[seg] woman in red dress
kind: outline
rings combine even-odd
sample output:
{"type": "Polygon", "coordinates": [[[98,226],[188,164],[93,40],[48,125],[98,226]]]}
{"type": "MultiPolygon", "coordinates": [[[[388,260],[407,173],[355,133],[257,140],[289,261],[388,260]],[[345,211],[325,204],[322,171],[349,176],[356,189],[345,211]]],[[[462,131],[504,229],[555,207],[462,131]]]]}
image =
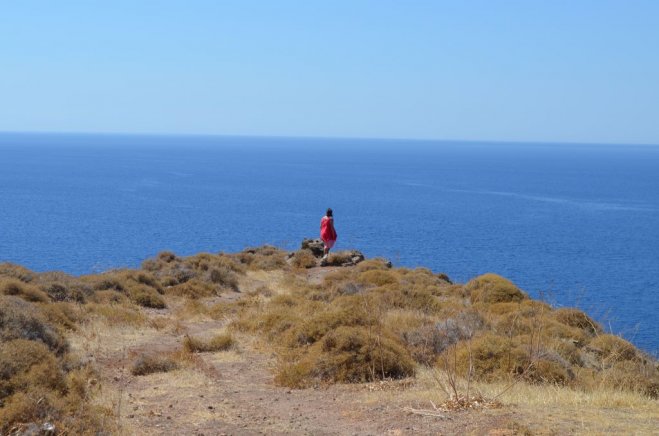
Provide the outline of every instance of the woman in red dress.
{"type": "Polygon", "coordinates": [[[329,253],[329,251],[334,245],[337,239],[337,234],[334,227],[333,216],[333,212],[331,208],[328,208],[325,216],[321,219],[320,226],[320,236],[324,243],[324,254],[323,259],[326,259],[329,253]]]}

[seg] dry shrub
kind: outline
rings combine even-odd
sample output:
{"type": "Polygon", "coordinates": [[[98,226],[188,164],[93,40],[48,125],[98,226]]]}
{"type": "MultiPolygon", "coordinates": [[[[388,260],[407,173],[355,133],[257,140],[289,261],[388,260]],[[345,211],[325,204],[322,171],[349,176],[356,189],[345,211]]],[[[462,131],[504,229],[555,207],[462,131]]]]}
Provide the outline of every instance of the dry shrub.
{"type": "Polygon", "coordinates": [[[512,282],[498,275],[491,273],[487,273],[471,280],[465,285],[465,289],[470,293],[472,302],[481,302],[489,304],[504,302],[519,302],[529,298],[526,294],[518,289],[512,282]]]}
{"type": "Polygon", "coordinates": [[[472,337],[478,332],[483,330],[486,326],[486,322],[478,312],[474,311],[461,311],[453,317],[444,320],[425,323],[417,328],[408,330],[403,333],[402,338],[407,345],[416,361],[425,364],[431,364],[444,350],[462,340],[468,339],[472,337]]]}
{"type": "Polygon", "coordinates": [[[35,423],[40,424],[46,421],[53,423],[58,432],[69,434],[95,433],[104,429],[110,429],[107,425],[103,426],[101,416],[106,412],[90,404],[90,379],[93,373],[88,367],[81,366],[69,356],[60,359],[42,342],[23,339],[15,339],[0,342],[0,410],[0,434],[8,434],[11,428],[20,429],[35,423]]]}
{"type": "Polygon", "coordinates": [[[118,304],[128,304],[130,299],[124,294],[115,290],[104,290],[102,291],[97,291],[92,295],[91,300],[93,303],[102,304],[111,304],[109,305],[118,304]]]}
{"type": "Polygon", "coordinates": [[[158,252],[157,258],[160,262],[161,261],[165,263],[169,263],[177,260],[176,256],[173,252],[169,251],[164,251],[159,253],[158,252]]]}
{"type": "Polygon", "coordinates": [[[230,268],[223,266],[219,266],[213,268],[209,270],[209,278],[211,282],[239,293],[238,278],[235,272],[233,272],[230,268]]]}
{"type": "Polygon", "coordinates": [[[313,344],[323,338],[328,333],[341,326],[359,326],[374,325],[376,321],[371,313],[368,313],[357,297],[343,297],[336,300],[330,305],[324,305],[323,309],[315,312],[310,317],[306,317],[286,331],[286,335],[281,338],[281,342],[285,343],[290,347],[295,347],[313,344]]]}
{"type": "Polygon", "coordinates": [[[286,259],[287,253],[284,251],[272,246],[265,245],[257,248],[249,248],[237,254],[236,256],[238,260],[252,270],[261,270],[268,271],[281,269],[285,269],[288,265],[286,259]]]}
{"type": "Polygon", "coordinates": [[[202,298],[217,295],[217,291],[215,286],[204,282],[198,279],[192,279],[183,283],[165,288],[166,294],[173,295],[182,296],[193,299],[202,298]]]}
{"type": "Polygon", "coordinates": [[[93,289],[84,279],[74,277],[63,272],[56,271],[54,272],[47,272],[38,274],[33,281],[34,285],[39,285],[42,290],[47,293],[52,300],[57,301],[63,301],[84,303],[88,296],[92,295],[93,289]]]}
{"type": "Polygon", "coordinates": [[[0,263],[0,277],[14,278],[26,283],[31,282],[35,278],[36,274],[30,270],[22,266],[10,263],[0,263]]]}
{"type": "Polygon", "coordinates": [[[391,263],[385,259],[381,258],[375,258],[371,259],[367,259],[361,262],[353,268],[356,273],[361,273],[370,270],[384,270],[391,269],[391,263]]]}
{"type": "Polygon", "coordinates": [[[128,289],[128,295],[133,302],[141,306],[150,308],[161,309],[166,308],[166,303],[156,290],[146,285],[141,284],[139,285],[131,285],[128,289]]]}
{"type": "Polygon", "coordinates": [[[262,285],[257,288],[253,290],[246,292],[246,295],[251,296],[249,297],[261,296],[265,298],[273,297],[274,293],[269,287],[265,285],[262,285]]]}
{"type": "Polygon", "coordinates": [[[68,345],[64,339],[56,329],[48,323],[44,316],[33,305],[13,296],[0,296],[0,341],[6,341],[17,339],[24,339],[38,341],[42,342],[53,352],[60,355],[68,350],[68,345]]]}
{"type": "Polygon", "coordinates": [[[20,297],[27,301],[34,302],[48,302],[50,299],[47,294],[42,291],[37,287],[33,285],[25,283],[15,278],[10,278],[8,279],[0,279],[0,294],[16,296],[20,297]]]}
{"type": "Polygon", "coordinates": [[[58,366],[56,358],[44,344],[40,342],[22,339],[18,339],[1,343],[0,348],[0,400],[18,391],[25,391],[29,388],[37,386],[53,390],[61,391],[64,387],[64,377],[58,366]]]}
{"type": "Polygon", "coordinates": [[[357,281],[362,284],[366,285],[381,286],[396,284],[400,283],[399,282],[397,275],[393,272],[389,270],[373,269],[362,272],[358,276],[357,281]]]}
{"type": "Polygon", "coordinates": [[[220,334],[207,339],[194,338],[186,335],[183,344],[185,351],[190,353],[211,352],[225,351],[231,348],[235,345],[235,341],[230,334],[220,334]]]}
{"type": "Polygon", "coordinates": [[[376,335],[370,329],[363,327],[348,327],[342,326],[330,332],[320,341],[311,346],[300,360],[291,365],[281,365],[275,378],[278,384],[297,388],[304,387],[317,383],[356,383],[388,378],[401,378],[410,376],[414,374],[414,364],[407,350],[392,336],[385,334],[376,335]]]}
{"type": "Polygon", "coordinates": [[[593,339],[588,345],[589,349],[593,350],[600,356],[602,360],[615,361],[613,362],[620,361],[632,360],[638,357],[636,348],[627,341],[617,336],[608,334],[602,334],[593,339]]]}
{"type": "Polygon", "coordinates": [[[605,369],[598,374],[599,383],[600,387],[611,388],[628,391],[637,392],[654,400],[659,399],[659,374],[656,366],[656,362],[635,362],[627,360],[615,362],[610,367],[605,369]]]}
{"type": "Polygon", "coordinates": [[[542,358],[534,361],[527,369],[523,375],[526,380],[532,383],[543,383],[563,385],[567,383],[575,377],[571,370],[569,364],[556,359],[546,359],[542,358]]]}
{"type": "Polygon", "coordinates": [[[87,312],[87,313],[100,316],[108,325],[119,326],[140,326],[144,324],[146,320],[144,315],[130,306],[119,304],[103,304],[89,303],[84,306],[87,312]]]}
{"type": "Polygon", "coordinates": [[[311,251],[307,249],[303,249],[295,252],[291,259],[291,263],[294,267],[299,268],[311,268],[317,266],[317,260],[311,251]]]}
{"type": "Polygon", "coordinates": [[[434,297],[432,293],[425,290],[416,290],[412,288],[404,288],[396,284],[391,284],[372,289],[369,293],[381,302],[387,308],[409,309],[418,310],[428,314],[440,312],[441,306],[438,298],[434,297]]]}
{"type": "Polygon", "coordinates": [[[328,266],[339,266],[350,265],[353,263],[353,259],[354,253],[350,251],[340,251],[338,252],[330,253],[328,257],[324,263],[328,266]]]}
{"type": "Polygon", "coordinates": [[[489,332],[467,341],[460,341],[454,348],[450,347],[443,352],[439,359],[455,360],[457,373],[468,379],[470,363],[472,367],[472,377],[478,380],[491,381],[505,379],[514,373],[522,374],[528,364],[527,353],[507,339],[489,332]]]}
{"type": "Polygon", "coordinates": [[[586,331],[591,335],[595,335],[601,333],[602,329],[600,325],[582,311],[575,308],[561,308],[553,311],[553,317],[560,323],[586,331]]]}
{"type": "Polygon", "coordinates": [[[172,357],[166,356],[159,356],[147,354],[142,354],[136,359],[131,368],[131,374],[137,376],[141,376],[155,373],[168,372],[179,368],[178,364],[172,357]]]}
{"type": "Polygon", "coordinates": [[[48,322],[62,327],[69,330],[76,330],[76,323],[80,321],[80,310],[71,303],[63,302],[54,302],[56,303],[43,304],[40,308],[48,322]]]}

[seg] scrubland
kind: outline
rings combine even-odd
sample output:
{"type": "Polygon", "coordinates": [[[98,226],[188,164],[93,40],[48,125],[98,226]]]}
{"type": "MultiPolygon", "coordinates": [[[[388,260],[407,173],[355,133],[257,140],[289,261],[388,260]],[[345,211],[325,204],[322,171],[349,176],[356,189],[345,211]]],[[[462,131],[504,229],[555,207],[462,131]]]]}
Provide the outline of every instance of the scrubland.
{"type": "Polygon", "coordinates": [[[447,275],[422,268],[394,268],[384,259],[370,259],[345,268],[349,254],[332,254],[325,268],[305,249],[291,255],[273,247],[265,246],[231,254],[204,253],[183,258],[166,251],[144,262],[141,267],[78,277],[58,272],[36,273],[14,264],[0,265],[0,434],[47,433],[52,425],[53,434],[147,434],[171,433],[284,434],[484,434],[653,433],[659,418],[659,363],[620,337],[607,332],[587,314],[575,308],[557,308],[533,299],[505,278],[488,273],[463,284],[452,283],[447,275]]]}

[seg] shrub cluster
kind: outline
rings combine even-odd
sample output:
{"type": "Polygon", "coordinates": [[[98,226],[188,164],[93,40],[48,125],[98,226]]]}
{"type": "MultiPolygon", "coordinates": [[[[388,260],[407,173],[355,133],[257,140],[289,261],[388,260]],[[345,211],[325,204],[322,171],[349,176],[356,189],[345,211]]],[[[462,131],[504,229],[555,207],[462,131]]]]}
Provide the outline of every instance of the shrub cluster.
{"type": "Polygon", "coordinates": [[[16,424],[39,423],[46,419],[53,423],[59,431],[77,434],[83,431],[99,431],[103,429],[102,417],[106,412],[88,402],[92,386],[89,381],[95,380],[95,374],[90,367],[79,365],[69,353],[69,347],[62,334],[62,329],[75,323],[76,317],[64,303],[47,303],[40,301],[24,301],[24,294],[0,295],[0,434],[5,434],[16,424]]]}

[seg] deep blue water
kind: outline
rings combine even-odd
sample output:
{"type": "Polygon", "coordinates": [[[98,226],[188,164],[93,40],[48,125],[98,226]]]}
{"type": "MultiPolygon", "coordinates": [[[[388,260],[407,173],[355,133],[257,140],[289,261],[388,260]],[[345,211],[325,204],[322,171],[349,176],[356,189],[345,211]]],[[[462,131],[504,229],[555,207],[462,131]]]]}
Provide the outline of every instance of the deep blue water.
{"type": "Polygon", "coordinates": [[[168,248],[184,256],[202,251],[238,251],[247,246],[269,243],[294,249],[304,237],[317,236],[319,220],[328,206],[333,207],[339,239],[337,248],[358,248],[370,256],[384,256],[401,266],[426,266],[461,282],[490,270],[507,277],[535,297],[541,296],[557,306],[576,305],[589,312],[615,333],[621,334],[652,353],[659,351],[659,331],[657,324],[659,277],[659,147],[480,143],[221,137],[177,137],[1,134],[0,139],[0,260],[18,263],[38,271],[61,270],[78,275],[123,266],[138,266],[142,260],[168,248]]]}

